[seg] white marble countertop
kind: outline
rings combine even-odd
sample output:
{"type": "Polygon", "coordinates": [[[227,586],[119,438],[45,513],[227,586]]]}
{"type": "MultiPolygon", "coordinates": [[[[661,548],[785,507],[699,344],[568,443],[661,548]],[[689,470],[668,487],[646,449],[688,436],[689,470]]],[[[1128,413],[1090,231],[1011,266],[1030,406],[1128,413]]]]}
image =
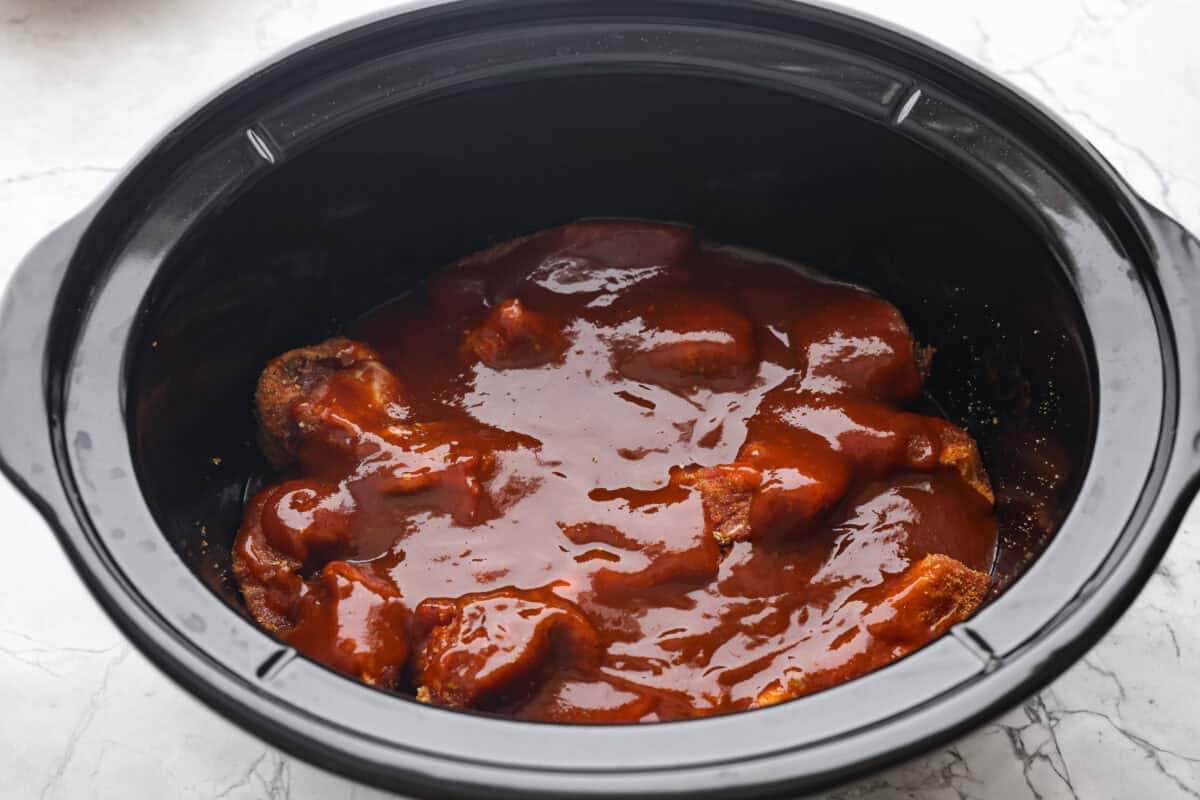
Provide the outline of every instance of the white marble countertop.
{"type": "MultiPolygon", "coordinates": [[[[76,578],[46,525],[11,487],[0,480],[0,513],[6,542],[0,577],[0,796],[15,798],[317,798],[333,800],[384,796],[286,756],[230,725],[166,679],[122,638],[76,578]]],[[[270,53],[331,24],[391,4],[363,0],[0,0],[0,284],[39,237],[80,209],[147,140],[199,98],[270,53]]],[[[944,750],[833,792],[829,798],[1200,798],[1200,511],[1194,508],[1161,567],[1131,609],[1090,654],[1037,697],[944,750]]],[[[1200,61],[1195,52],[1200,6],[1196,0],[844,0],[844,4],[896,21],[995,70],[1048,105],[1086,134],[1144,196],[1200,232],[1200,61]]]]}

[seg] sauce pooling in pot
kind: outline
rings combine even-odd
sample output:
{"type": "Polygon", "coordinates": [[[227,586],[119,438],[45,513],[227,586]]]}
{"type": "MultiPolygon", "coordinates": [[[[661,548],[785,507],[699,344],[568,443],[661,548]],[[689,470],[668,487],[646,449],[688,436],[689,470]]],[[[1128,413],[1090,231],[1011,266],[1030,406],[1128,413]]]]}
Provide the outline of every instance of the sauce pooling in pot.
{"type": "Polygon", "coordinates": [[[282,476],[249,503],[234,552],[234,571],[255,620],[308,655],[355,678],[444,706],[483,709],[529,720],[608,722],[679,719],[761,706],[820,690],[882,666],[927,643],[978,608],[987,592],[996,539],[992,492],[971,437],[945,420],[902,409],[920,394],[932,354],[914,342],[898,310],[872,293],[809,275],[767,256],[698,241],[691,228],[628,222],[585,222],[539,233],[468,257],[354,326],[350,335],[284,354],[267,365],[258,385],[260,446],[282,476]]]}

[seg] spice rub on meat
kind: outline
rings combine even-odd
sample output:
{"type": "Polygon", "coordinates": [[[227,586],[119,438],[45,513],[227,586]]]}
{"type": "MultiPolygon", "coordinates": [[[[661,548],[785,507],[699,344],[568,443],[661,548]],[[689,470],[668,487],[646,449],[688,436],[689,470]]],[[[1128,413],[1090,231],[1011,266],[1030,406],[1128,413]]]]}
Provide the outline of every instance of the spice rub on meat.
{"type": "Polygon", "coordinates": [[[294,349],[272,360],[260,375],[255,397],[259,426],[258,446],[274,467],[283,468],[299,458],[301,446],[306,440],[352,435],[347,429],[357,423],[369,426],[403,419],[406,414],[402,391],[394,375],[378,361],[376,353],[367,345],[337,336],[315,346],[294,349]]]}
{"type": "Polygon", "coordinates": [[[424,601],[415,609],[419,628],[424,629],[414,671],[418,699],[443,705],[481,709],[511,703],[531,691],[539,680],[559,670],[585,673],[599,662],[599,639],[589,620],[577,609],[548,592],[506,589],[454,599],[432,598],[424,601]]]}
{"type": "Polygon", "coordinates": [[[490,247],[436,273],[424,286],[352,325],[346,336],[289,351],[267,363],[255,393],[260,445],[276,477],[248,502],[233,551],[233,571],[251,616],[265,629],[315,659],[358,680],[432,704],[555,722],[611,722],[677,719],[771,705],[826,688],[902,658],[969,616],[987,597],[996,536],[992,489],[975,443],[963,428],[902,406],[918,396],[935,361],[893,305],[870,292],[823,278],[759,253],[702,242],[691,228],[638,222],[579,222],[490,247]]]}

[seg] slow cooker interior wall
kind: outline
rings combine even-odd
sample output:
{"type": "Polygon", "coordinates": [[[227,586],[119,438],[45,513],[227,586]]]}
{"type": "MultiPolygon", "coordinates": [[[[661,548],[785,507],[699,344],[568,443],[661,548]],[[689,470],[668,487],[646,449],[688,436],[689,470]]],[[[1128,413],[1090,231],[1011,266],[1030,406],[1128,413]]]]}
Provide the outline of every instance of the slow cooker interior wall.
{"type": "Polygon", "coordinates": [[[625,216],[691,222],[713,240],[746,245],[806,262],[828,273],[874,287],[901,307],[919,339],[938,347],[930,394],[978,438],[998,487],[1003,528],[1000,574],[1009,580],[1033,559],[1065,512],[1086,463],[1094,414],[1085,325],[1063,273],[1032,229],[979,183],[891,129],[820,104],[750,86],[694,77],[596,75],[492,87],[401,108],[373,118],[280,165],[231,205],[213,214],[173,256],[151,294],[131,378],[131,430],[142,489],[168,538],[214,588],[236,603],[227,578],[228,547],[237,528],[246,479],[263,468],[253,442],[252,392],[256,374],[270,356],[335,332],[345,321],[407,289],[434,268],[496,241],[581,217],[625,216]]]}

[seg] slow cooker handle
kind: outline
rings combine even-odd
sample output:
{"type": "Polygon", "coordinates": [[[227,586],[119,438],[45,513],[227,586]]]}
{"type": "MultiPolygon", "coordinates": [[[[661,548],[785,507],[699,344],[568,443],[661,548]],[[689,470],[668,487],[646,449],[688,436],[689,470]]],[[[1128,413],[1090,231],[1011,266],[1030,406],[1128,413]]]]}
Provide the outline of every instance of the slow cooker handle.
{"type": "Polygon", "coordinates": [[[1174,446],[1170,454],[1163,494],[1166,518],[1177,526],[1190,506],[1200,487],[1200,241],[1176,221],[1148,203],[1143,203],[1143,209],[1155,240],[1159,258],[1158,272],[1171,318],[1179,367],[1178,382],[1179,405],[1174,446]]]}
{"type": "Polygon", "coordinates": [[[35,506],[49,522],[57,527],[71,513],[62,489],[51,441],[47,373],[47,347],[54,305],[68,265],[99,204],[95,203],[45,237],[29,252],[17,267],[0,302],[0,407],[4,415],[0,422],[0,469],[35,506]]]}

